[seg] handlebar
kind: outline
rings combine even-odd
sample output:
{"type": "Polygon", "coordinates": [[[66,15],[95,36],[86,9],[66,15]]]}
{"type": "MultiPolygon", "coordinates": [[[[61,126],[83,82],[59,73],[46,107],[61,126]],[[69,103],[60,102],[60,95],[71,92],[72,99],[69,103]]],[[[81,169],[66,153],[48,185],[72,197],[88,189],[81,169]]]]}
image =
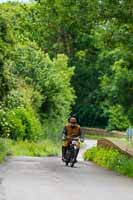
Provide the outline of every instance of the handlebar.
{"type": "Polygon", "coordinates": [[[81,140],[79,141],[83,143],[84,141],[84,139],[79,137],[72,137],[66,136],[65,139],[76,140],[81,140]]]}

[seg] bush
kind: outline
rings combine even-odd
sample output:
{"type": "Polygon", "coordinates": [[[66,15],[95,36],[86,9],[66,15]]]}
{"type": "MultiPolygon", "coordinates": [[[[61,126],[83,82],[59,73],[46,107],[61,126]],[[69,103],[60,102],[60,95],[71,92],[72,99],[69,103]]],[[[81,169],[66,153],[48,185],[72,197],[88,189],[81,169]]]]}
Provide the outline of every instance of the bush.
{"type": "Polygon", "coordinates": [[[42,135],[42,130],[41,125],[35,113],[32,109],[33,108],[27,108],[21,107],[19,108],[13,109],[6,112],[1,112],[1,119],[2,117],[1,124],[1,135],[4,137],[13,138],[11,139],[17,140],[19,139],[24,140],[28,139],[29,140],[34,140],[34,141],[40,138],[41,133],[42,135]]]}
{"type": "Polygon", "coordinates": [[[44,133],[42,137],[42,139],[46,139],[51,140],[57,142],[59,142],[61,140],[63,128],[64,124],[59,117],[57,120],[50,118],[49,119],[45,119],[44,121],[44,125],[43,127],[44,133]]]}
{"type": "Polygon", "coordinates": [[[108,128],[107,126],[108,130],[125,130],[129,127],[130,123],[128,118],[125,114],[121,105],[117,105],[110,107],[109,111],[109,115],[108,128]]]}
{"type": "Polygon", "coordinates": [[[87,160],[93,161],[100,166],[104,167],[108,169],[111,169],[121,174],[126,175],[130,177],[133,177],[133,159],[129,159],[126,155],[122,154],[116,150],[112,149],[107,149],[99,147],[94,147],[92,148],[87,150],[84,155],[84,159],[87,160]]]}
{"type": "Polygon", "coordinates": [[[93,147],[92,148],[87,150],[84,154],[84,159],[87,160],[93,161],[94,158],[96,154],[97,148],[93,147]]]}
{"type": "Polygon", "coordinates": [[[11,61],[12,69],[14,75],[24,80],[26,84],[34,89],[32,90],[41,94],[34,96],[33,106],[38,108],[38,112],[42,121],[46,115],[46,119],[50,117],[56,119],[59,115],[64,120],[68,116],[71,111],[71,106],[74,102],[75,96],[73,88],[71,86],[71,79],[74,73],[74,67],[68,67],[68,57],[63,54],[58,54],[56,58],[51,59],[49,55],[44,53],[38,46],[35,42],[28,41],[24,41],[22,44],[20,43],[17,44],[11,54],[12,63],[11,61]]]}

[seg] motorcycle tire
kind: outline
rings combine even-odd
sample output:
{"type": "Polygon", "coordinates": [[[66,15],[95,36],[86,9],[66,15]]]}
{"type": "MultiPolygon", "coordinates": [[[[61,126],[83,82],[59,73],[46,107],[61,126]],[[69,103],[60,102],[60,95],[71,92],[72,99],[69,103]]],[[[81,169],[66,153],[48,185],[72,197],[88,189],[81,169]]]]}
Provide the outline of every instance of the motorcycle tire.
{"type": "Polygon", "coordinates": [[[64,163],[66,164],[67,167],[69,162],[64,163]]]}
{"type": "Polygon", "coordinates": [[[71,153],[70,163],[70,167],[74,167],[75,162],[74,161],[74,151],[72,155],[71,153]]]}
{"type": "Polygon", "coordinates": [[[66,156],[66,160],[65,164],[67,167],[70,161],[70,153],[71,152],[67,151],[66,156]]]}
{"type": "Polygon", "coordinates": [[[75,162],[72,162],[70,165],[70,167],[74,167],[75,162]]]}

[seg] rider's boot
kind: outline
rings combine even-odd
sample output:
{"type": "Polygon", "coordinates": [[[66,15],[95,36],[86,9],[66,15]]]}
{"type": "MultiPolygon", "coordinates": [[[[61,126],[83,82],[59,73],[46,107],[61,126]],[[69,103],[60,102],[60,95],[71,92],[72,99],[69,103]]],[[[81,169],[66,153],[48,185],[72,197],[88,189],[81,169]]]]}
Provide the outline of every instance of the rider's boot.
{"type": "Polygon", "coordinates": [[[62,146],[62,161],[65,162],[65,158],[67,147],[62,146]]]}
{"type": "Polygon", "coordinates": [[[75,160],[73,161],[78,162],[77,159],[77,158],[79,151],[79,147],[77,150],[76,148],[75,159],[75,160]]]}

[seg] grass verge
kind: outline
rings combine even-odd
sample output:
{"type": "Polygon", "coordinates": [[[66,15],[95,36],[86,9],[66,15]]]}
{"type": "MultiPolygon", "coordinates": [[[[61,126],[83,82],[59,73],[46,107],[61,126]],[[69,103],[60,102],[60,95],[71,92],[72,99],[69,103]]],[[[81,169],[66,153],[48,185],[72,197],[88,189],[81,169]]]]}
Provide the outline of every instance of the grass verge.
{"type": "Polygon", "coordinates": [[[99,135],[93,134],[85,134],[84,137],[86,139],[99,139],[104,137],[99,135]]]}
{"type": "Polygon", "coordinates": [[[4,160],[6,156],[8,151],[6,146],[5,143],[4,139],[1,139],[0,137],[0,163],[4,160]]]}
{"type": "Polygon", "coordinates": [[[129,177],[133,177],[133,159],[129,158],[125,155],[122,154],[116,150],[112,149],[107,149],[99,147],[94,147],[92,148],[87,150],[84,155],[84,159],[86,160],[95,162],[98,165],[105,168],[110,169],[120,174],[125,175],[129,177]]]}
{"type": "Polygon", "coordinates": [[[94,134],[86,134],[85,133],[84,138],[89,139],[96,139],[105,138],[115,140],[127,141],[128,140],[124,137],[119,138],[115,136],[105,136],[94,134]]]}
{"type": "Polygon", "coordinates": [[[0,162],[2,162],[7,155],[18,156],[36,156],[40,157],[51,156],[55,156],[59,155],[61,147],[62,146],[58,143],[55,143],[50,140],[45,140],[36,142],[24,141],[15,141],[8,139],[0,139],[0,162]]]}

